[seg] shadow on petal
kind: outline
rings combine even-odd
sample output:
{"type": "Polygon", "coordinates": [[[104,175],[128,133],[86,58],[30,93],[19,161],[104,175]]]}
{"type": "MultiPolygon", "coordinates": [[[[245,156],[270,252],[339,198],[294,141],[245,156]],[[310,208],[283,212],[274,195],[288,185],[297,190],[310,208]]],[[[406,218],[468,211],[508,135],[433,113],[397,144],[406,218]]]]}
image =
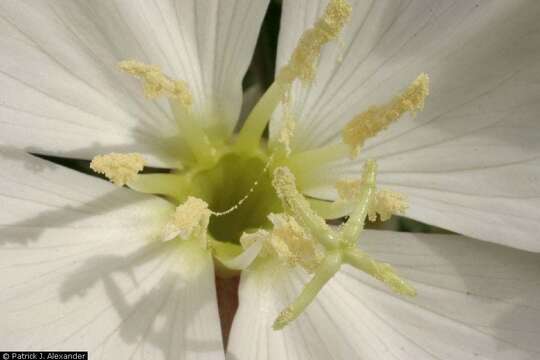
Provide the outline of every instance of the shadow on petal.
{"type": "Polygon", "coordinates": [[[454,281],[461,281],[462,284],[448,282],[446,290],[448,295],[452,296],[454,292],[459,294],[458,303],[454,303],[455,311],[447,315],[497,339],[498,350],[502,352],[516,347],[540,354],[540,346],[537,341],[540,335],[540,279],[540,254],[527,252],[499,245],[471,239],[457,237],[453,239],[441,239],[434,241],[427,239],[420,241],[439,258],[444,260],[447,264],[440,264],[441,269],[452,266],[447,272],[456,274],[454,281]],[[456,243],[446,245],[445,241],[456,243]]]}
{"type": "MultiPolygon", "coordinates": [[[[217,352],[223,350],[221,341],[210,338],[206,339],[197,330],[201,310],[210,307],[215,301],[215,296],[199,297],[193,294],[203,294],[196,288],[200,287],[215,286],[207,283],[213,278],[212,266],[206,258],[189,244],[178,240],[149,244],[126,256],[99,256],[91,258],[69,275],[60,288],[61,300],[67,303],[76,296],[85,301],[92,301],[92,289],[102,288],[119,320],[117,326],[110,327],[110,332],[103,335],[103,341],[99,346],[119,341],[135,347],[133,351],[147,347],[162,352],[164,358],[174,357],[178,355],[174,349],[179,349],[183,352],[217,352]],[[142,275],[137,269],[157,260],[157,265],[142,275]],[[193,260],[200,256],[206,264],[198,263],[199,269],[193,260]],[[159,273],[156,279],[152,279],[154,273],[159,273]],[[162,272],[159,267],[166,267],[162,272]]],[[[209,325],[219,328],[219,323],[209,325]]],[[[98,316],[94,319],[99,322],[98,316]]]]}

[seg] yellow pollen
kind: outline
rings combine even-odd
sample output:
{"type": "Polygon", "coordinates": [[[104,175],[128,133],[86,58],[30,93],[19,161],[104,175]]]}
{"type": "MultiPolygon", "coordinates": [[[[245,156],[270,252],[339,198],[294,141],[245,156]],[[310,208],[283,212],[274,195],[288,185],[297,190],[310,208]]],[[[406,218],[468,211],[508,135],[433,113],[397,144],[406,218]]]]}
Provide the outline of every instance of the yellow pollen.
{"type": "Polygon", "coordinates": [[[356,180],[339,180],[335,185],[339,198],[348,201],[353,200],[359,197],[361,189],[362,180],[358,179],[356,180]]]}
{"type": "Polygon", "coordinates": [[[283,146],[285,151],[285,153],[288,157],[292,151],[291,145],[291,141],[294,134],[294,131],[296,127],[296,122],[291,118],[287,118],[280,132],[278,140],[283,146]]]}
{"type": "Polygon", "coordinates": [[[269,239],[271,247],[280,259],[284,261],[287,265],[292,266],[300,265],[308,272],[314,271],[320,263],[324,257],[324,248],[313,239],[293,217],[285,214],[270,214],[268,217],[274,226],[269,239]]]}
{"type": "Polygon", "coordinates": [[[323,219],[315,215],[314,211],[310,207],[308,202],[296,188],[296,179],[293,173],[286,167],[279,167],[274,170],[272,184],[278,196],[284,204],[285,208],[289,209],[298,219],[300,214],[303,213],[313,214],[312,220],[317,222],[321,228],[326,228],[326,225],[323,219]]]}
{"type": "Polygon", "coordinates": [[[297,46],[292,54],[288,64],[281,69],[277,77],[277,81],[286,84],[291,84],[297,77],[304,83],[309,83],[314,79],[316,71],[315,66],[321,51],[323,45],[337,38],[344,26],[349,20],[352,10],[351,5],[345,0],[331,0],[327,6],[323,14],[317,21],[313,27],[305,31],[302,35],[297,46]]]}
{"type": "Polygon", "coordinates": [[[205,248],[206,246],[206,233],[208,226],[211,213],[206,202],[198,198],[189,196],[186,201],[177,207],[175,212],[168,223],[165,226],[163,230],[163,240],[168,241],[179,235],[181,239],[186,240],[196,235],[202,243],[205,248]]]}
{"type": "Polygon", "coordinates": [[[272,184],[277,193],[279,197],[285,200],[301,196],[297,191],[296,186],[296,179],[293,173],[286,167],[279,167],[274,170],[272,184]]]}
{"type": "Polygon", "coordinates": [[[295,317],[295,315],[293,310],[290,305],[289,307],[288,307],[282,311],[280,313],[275,321],[273,325],[273,330],[277,330],[281,329],[291,322],[295,317]]]}
{"type": "Polygon", "coordinates": [[[139,172],[143,170],[145,161],[141,154],[135,153],[129,153],[125,154],[117,153],[111,153],[94,157],[90,164],[90,168],[99,174],[103,174],[117,186],[122,186],[133,180],[139,172]]]}
{"type": "Polygon", "coordinates": [[[291,147],[291,143],[294,133],[296,127],[296,123],[291,113],[290,95],[290,91],[287,91],[284,99],[283,100],[283,116],[282,127],[278,138],[278,142],[283,145],[284,150],[286,156],[289,156],[292,150],[291,147]]]}
{"type": "MultiPolygon", "coordinates": [[[[388,189],[384,189],[376,192],[372,202],[368,206],[368,219],[373,222],[377,219],[377,213],[380,217],[381,221],[385,221],[391,218],[392,215],[397,214],[404,214],[408,207],[408,203],[405,195],[388,189]]],[[[340,198],[347,201],[355,200],[360,196],[363,180],[344,180],[338,181],[335,185],[340,198]]]]}
{"type": "Polygon", "coordinates": [[[159,66],[157,65],[150,65],[134,60],[125,60],[118,64],[121,70],[140,79],[142,79],[144,83],[144,92],[146,97],[150,99],[154,99],[162,95],[178,100],[184,107],[189,108],[193,102],[192,95],[186,82],[181,80],[173,80],[163,74],[159,66]]]}
{"type": "Polygon", "coordinates": [[[422,73],[414,81],[402,94],[397,96],[388,103],[381,106],[372,106],[366,111],[361,113],[352,119],[344,128],[342,134],[343,142],[351,147],[351,152],[353,156],[357,155],[358,151],[363,145],[366,140],[376,135],[381,131],[385,129],[393,122],[397,120],[406,112],[410,112],[414,114],[418,111],[423,109],[425,100],[429,93],[429,78],[426,74],[422,73]]]}
{"type": "Polygon", "coordinates": [[[391,218],[392,214],[404,214],[408,207],[408,202],[405,195],[391,190],[384,189],[377,192],[372,205],[371,204],[368,213],[368,217],[370,221],[376,221],[376,214],[379,214],[381,221],[385,221],[391,218]]]}

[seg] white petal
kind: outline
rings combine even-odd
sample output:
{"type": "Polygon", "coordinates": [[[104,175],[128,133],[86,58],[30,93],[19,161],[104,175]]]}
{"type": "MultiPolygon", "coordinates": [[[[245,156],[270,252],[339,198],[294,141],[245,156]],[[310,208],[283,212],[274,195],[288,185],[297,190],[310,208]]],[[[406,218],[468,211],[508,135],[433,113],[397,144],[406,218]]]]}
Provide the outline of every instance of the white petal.
{"type": "Polygon", "coordinates": [[[239,306],[232,327],[227,348],[228,358],[238,360],[256,359],[260,360],[271,359],[311,359],[318,349],[311,352],[309,344],[317,342],[317,333],[311,328],[303,328],[300,332],[297,327],[287,327],[279,333],[272,330],[272,324],[280,311],[294,299],[296,288],[291,288],[287,274],[278,266],[271,264],[265,266],[243,270],[239,290],[239,306]]]}
{"type": "Polygon", "coordinates": [[[0,279],[0,347],[7,350],[43,350],[58,349],[90,351],[90,357],[116,358],[175,359],[179,357],[216,359],[223,356],[219,319],[215,297],[213,266],[209,255],[190,243],[164,242],[159,241],[160,230],[175,207],[158,198],[141,195],[12,150],[2,148],[0,155],[1,172],[0,179],[0,265],[2,272],[0,279]]]}
{"type": "Polygon", "coordinates": [[[265,239],[259,239],[248,247],[241,253],[235,257],[228,259],[222,259],[216,254],[216,258],[220,260],[228,269],[243,270],[249,267],[253,261],[257,258],[263,247],[265,239]]]}
{"type": "MultiPolygon", "coordinates": [[[[529,250],[540,251],[540,214],[537,210],[540,204],[539,168],[540,148],[540,62],[539,29],[540,2],[534,1],[494,2],[490,1],[415,1],[405,4],[393,1],[355,2],[352,21],[347,25],[344,35],[343,62],[335,62],[340,52],[337,46],[326,47],[321,57],[317,80],[310,89],[295,88],[295,104],[300,124],[296,145],[299,150],[336,141],[344,124],[370,105],[384,103],[423,71],[431,76],[431,94],[427,100],[425,110],[415,118],[407,116],[367,143],[361,159],[373,158],[378,160],[380,171],[379,183],[409,195],[411,206],[407,216],[470,236],[529,250]]],[[[299,18],[309,25],[315,17],[312,2],[285,2],[279,60],[283,63],[301,29],[293,20],[299,18]]],[[[359,176],[360,162],[347,162],[324,172],[329,175],[327,184],[342,176],[359,176]]],[[[331,197],[328,191],[320,196],[331,197]]]]}
{"type": "Polygon", "coordinates": [[[140,82],[119,71],[117,61],[132,58],[161,66],[164,72],[172,77],[187,80],[194,95],[197,109],[215,113],[228,129],[232,128],[239,114],[241,102],[241,81],[249,63],[268,0],[238,0],[229,2],[185,0],[143,1],[62,1],[46,0],[42,1],[7,1],[0,3],[0,43],[3,49],[0,55],[0,135],[0,141],[36,152],[91,159],[97,152],[136,151],[146,155],[150,164],[175,166],[174,156],[178,151],[177,126],[171,116],[166,100],[150,101],[145,99],[140,82]]]}
{"type": "Polygon", "coordinates": [[[539,255],[452,235],[421,235],[367,231],[360,242],[360,246],[375,257],[393,264],[400,275],[409,280],[418,292],[417,298],[410,299],[392,294],[383,285],[352,268],[346,266],[323,289],[316,300],[299,319],[281,332],[271,331],[270,326],[282,306],[301,290],[302,276],[294,272],[279,278],[271,276],[275,271],[246,273],[241,284],[239,311],[233,327],[229,348],[239,359],[304,359],[359,359],[364,360],[401,359],[536,359],[540,354],[538,340],[540,333],[540,291],[537,285],[540,272],[540,259],[539,255]],[[249,331],[255,344],[244,348],[240,346],[240,337],[246,338],[249,331]]]}

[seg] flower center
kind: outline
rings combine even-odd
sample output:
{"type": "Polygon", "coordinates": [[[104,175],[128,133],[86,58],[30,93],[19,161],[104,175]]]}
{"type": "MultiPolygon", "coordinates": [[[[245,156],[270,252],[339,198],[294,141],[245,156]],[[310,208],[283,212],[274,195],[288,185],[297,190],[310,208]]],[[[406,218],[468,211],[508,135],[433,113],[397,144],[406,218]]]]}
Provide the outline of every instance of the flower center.
{"type": "Polygon", "coordinates": [[[243,270],[254,262],[276,261],[282,265],[301,268],[314,275],[292,304],[277,317],[274,328],[281,329],[300,315],[330,278],[346,263],[381,281],[399,294],[414,296],[415,290],[397,276],[390,265],[378,262],[358,248],[357,243],[367,221],[386,220],[396,213],[403,213],[407,207],[405,196],[386,189],[380,190],[376,187],[377,164],[367,159],[359,179],[340,179],[329,185],[328,178],[320,176],[332,162],[357,156],[365,141],[379,133],[407,112],[414,113],[422,109],[428,93],[428,76],[422,73],[406,90],[385,104],[373,106],[359,113],[343,128],[341,141],[319,148],[295,153],[291,140],[295,135],[295,120],[290,110],[292,82],[299,81],[308,87],[316,74],[316,63],[322,47],[337,38],[350,17],[352,9],[346,0],[331,0],[321,18],[303,34],[287,65],[278,74],[275,81],[254,108],[239,133],[232,138],[217,137],[205,128],[191,109],[193,100],[187,82],[168,78],[157,65],[148,65],[132,60],[120,62],[120,69],[144,81],[145,95],[151,99],[161,96],[168,97],[172,112],[177,120],[180,133],[191,153],[181,160],[185,166],[167,173],[139,174],[145,164],[139,154],[112,154],[97,156],[90,166],[119,186],[126,185],[136,191],[164,196],[177,207],[163,231],[162,238],[166,241],[177,238],[198,243],[215,257],[218,272],[243,270]],[[322,185],[335,187],[340,198],[333,202],[307,198],[302,194],[309,188],[322,185]],[[283,116],[282,130],[277,137],[267,142],[261,138],[271,116],[283,116]],[[337,229],[330,227],[324,220],[348,216],[349,220],[337,229]]]}
{"type": "Polygon", "coordinates": [[[240,237],[245,231],[268,227],[269,223],[267,215],[272,212],[280,212],[281,205],[271,186],[271,175],[268,171],[268,159],[265,155],[257,156],[252,156],[245,154],[229,153],[220,158],[217,164],[212,168],[197,172],[192,181],[200,185],[200,196],[217,215],[211,217],[208,229],[211,236],[217,240],[239,244],[240,237]]]}

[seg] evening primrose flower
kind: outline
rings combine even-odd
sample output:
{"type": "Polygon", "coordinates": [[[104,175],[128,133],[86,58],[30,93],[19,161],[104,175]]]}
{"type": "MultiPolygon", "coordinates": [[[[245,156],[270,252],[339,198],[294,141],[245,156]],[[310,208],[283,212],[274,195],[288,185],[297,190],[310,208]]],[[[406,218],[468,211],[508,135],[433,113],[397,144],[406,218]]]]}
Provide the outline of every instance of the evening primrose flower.
{"type": "Polygon", "coordinates": [[[1,70],[1,236],[0,347],[7,350],[56,349],[85,350],[105,358],[224,358],[213,277],[242,273],[237,311],[227,349],[229,359],[436,359],[440,358],[533,359],[540,355],[539,260],[538,163],[540,130],[538,123],[540,46],[538,40],[540,4],[535,1],[485,2],[412,1],[405,4],[392,1],[284,0],[275,81],[252,110],[239,132],[235,130],[241,103],[241,81],[250,59],[267,1],[141,1],[3,2],[0,6],[3,20],[1,70]],[[365,221],[386,220],[398,213],[466,235],[421,235],[364,230],[365,221]],[[28,156],[25,151],[90,159],[93,170],[106,176],[110,183],[28,156]],[[348,217],[342,225],[334,228],[324,220],[348,217]],[[164,167],[170,172],[140,172],[145,167],[164,167]],[[269,124],[268,140],[261,135],[269,124]]]}

